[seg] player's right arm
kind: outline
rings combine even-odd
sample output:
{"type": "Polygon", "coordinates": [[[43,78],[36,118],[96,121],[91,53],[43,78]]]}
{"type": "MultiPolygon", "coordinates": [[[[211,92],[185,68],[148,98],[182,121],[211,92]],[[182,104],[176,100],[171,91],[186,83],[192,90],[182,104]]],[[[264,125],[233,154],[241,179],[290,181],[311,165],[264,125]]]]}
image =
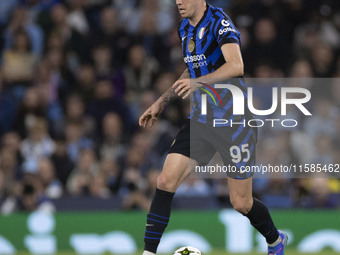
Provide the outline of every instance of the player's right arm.
{"type": "MultiPolygon", "coordinates": [[[[154,103],[143,113],[139,119],[139,125],[143,127],[143,128],[148,127],[152,127],[152,126],[165,107],[165,106],[171,102],[175,99],[179,97],[175,91],[175,88],[170,87],[165,93],[160,96],[158,100],[154,103]]],[[[178,80],[190,78],[190,74],[188,69],[187,67],[178,80]]]]}

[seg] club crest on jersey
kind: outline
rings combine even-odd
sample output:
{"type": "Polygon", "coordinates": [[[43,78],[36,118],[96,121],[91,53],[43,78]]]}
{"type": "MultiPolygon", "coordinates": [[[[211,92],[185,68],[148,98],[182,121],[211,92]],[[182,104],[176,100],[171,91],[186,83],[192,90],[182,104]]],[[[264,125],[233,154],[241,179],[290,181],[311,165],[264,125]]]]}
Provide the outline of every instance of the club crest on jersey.
{"type": "Polygon", "coordinates": [[[198,38],[201,39],[202,39],[206,28],[204,27],[202,28],[201,28],[198,34],[198,38]]]}
{"type": "Polygon", "coordinates": [[[188,44],[188,48],[189,52],[192,52],[194,50],[195,46],[195,44],[193,40],[191,39],[188,44]]]}

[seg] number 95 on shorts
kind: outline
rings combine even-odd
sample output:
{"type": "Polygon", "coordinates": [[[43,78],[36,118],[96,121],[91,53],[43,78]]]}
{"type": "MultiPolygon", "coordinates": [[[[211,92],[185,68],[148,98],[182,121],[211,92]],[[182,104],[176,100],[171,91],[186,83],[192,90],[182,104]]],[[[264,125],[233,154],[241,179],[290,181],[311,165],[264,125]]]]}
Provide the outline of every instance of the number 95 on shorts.
{"type": "Polygon", "coordinates": [[[199,166],[206,166],[217,151],[220,155],[224,165],[218,165],[210,166],[210,171],[214,170],[220,172],[226,173],[228,177],[239,179],[245,179],[253,176],[253,172],[244,170],[245,169],[254,165],[255,163],[255,158],[257,134],[256,128],[248,127],[241,128],[229,127],[214,127],[207,124],[204,124],[191,121],[190,128],[190,157],[194,159],[198,162],[199,166]]]}

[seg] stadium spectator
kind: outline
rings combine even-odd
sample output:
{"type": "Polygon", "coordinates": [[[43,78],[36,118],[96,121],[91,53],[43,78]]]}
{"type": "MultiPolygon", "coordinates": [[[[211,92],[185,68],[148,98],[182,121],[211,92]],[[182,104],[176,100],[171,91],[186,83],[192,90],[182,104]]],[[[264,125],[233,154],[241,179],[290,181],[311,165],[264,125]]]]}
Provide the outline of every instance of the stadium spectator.
{"type": "Polygon", "coordinates": [[[124,27],[119,20],[119,16],[121,12],[117,10],[110,7],[107,7],[101,10],[99,24],[98,23],[99,28],[92,32],[91,38],[92,48],[96,46],[101,44],[110,46],[111,50],[114,54],[114,66],[117,67],[124,65],[126,62],[128,49],[132,42],[131,38],[126,32],[124,27]]]}
{"type": "Polygon", "coordinates": [[[332,103],[339,109],[340,107],[340,87],[338,81],[339,83],[339,78],[337,78],[333,80],[331,86],[332,103]]]}
{"type": "Polygon", "coordinates": [[[249,66],[253,71],[256,66],[256,60],[260,60],[263,59],[270,62],[272,67],[280,72],[286,72],[286,70],[288,59],[286,58],[290,55],[287,54],[290,50],[287,43],[284,40],[286,39],[278,36],[277,28],[273,20],[266,18],[262,18],[256,22],[254,30],[254,40],[250,45],[245,56],[245,60],[246,66],[249,66]]]}
{"type": "Polygon", "coordinates": [[[19,160],[21,160],[20,147],[22,141],[21,140],[19,134],[13,131],[11,132],[9,132],[3,135],[1,141],[1,145],[0,147],[3,149],[9,150],[12,154],[17,156],[19,160]]]}
{"type": "MultiPolygon", "coordinates": [[[[6,185],[4,184],[6,184],[5,175],[1,170],[0,173],[0,206],[5,199],[7,195],[6,185]]],[[[1,211],[1,207],[0,209],[1,211]]]]}
{"type": "Polygon", "coordinates": [[[106,158],[112,158],[116,159],[123,156],[125,148],[124,144],[126,143],[126,139],[125,139],[124,135],[123,123],[121,118],[118,114],[114,113],[107,113],[103,119],[102,131],[100,137],[100,147],[98,148],[101,158],[105,159],[106,158]]]}
{"type": "Polygon", "coordinates": [[[0,1],[0,24],[3,25],[7,24],[7,23],[9,19],[10,14],[16,9],[19,4],[19,0],[2,0],[4,1],[0,1]]]}
{"type": "Polygon", "coordinates": [[[88,60],[89,56],[88,52],[89,46],[85,36],[75,30],[69,25],[68,20],[69,10],[62,4],[58,4],[53,6],[51,10],[51,14],[52,26],[48,28],[45,32],[49,35],[51,33],[55,33],[59,35],[62,39],[68,50],[71,58],[72,55],[76,57],[75,61],[79,61],[88,60]]]}
{"type": "Polygon", "coordinates": [[[78,196],[85,195],[90,195],[90,187],[94,177],[98,172],[99,170],[96,157],[94,151],[90,149],[86,149],[81,152],[77,161],[77,165],[72,171],[68,179],[67,184],[67,190],[69,194],[78,196]]]}
{"type": "Polygon", "coordinates": [[[306,60],[298,60],[293,63],[292,68],[291,75],[289,75],[293,78],[311,78],[313,77],[313,73],[311,64],[306,60]]]}
{"type": "MultiPolygon", "coordinates": [[[[231,207],[230,201],[229,198],[228,182],[227,179],[217,179],[214,184],[214,192],[217,198],[217,200],[220,206],[223,207],[227,207],[225,206],[231,207]]],[[[256,183],[256,179],[254,182],[254,191],[256,191],[255,187],[256,183]]]]}
{"type": "Polygon", "coordinates": [[[114,95],[119,98],[123,98],[125,90],[125,79],[120,67],[113,68],[112,60],[119,62],[118,57],[114,55],[115,51],[114,53],[107,45],[99,45],[94,47],[92,53],[92,57],[93,59],[96,78],[97,80],[101,80],[106,79],[112,83],[113,91],[114,95]]]}
{"type": "Polygon", "coordinates": [[[70,26],[70,27],[74,29],[79,33],[85,36],[89,33],[89,26],[85,12],[86,2],[86,0],[71,0],[72,1],[69,1],[71,10],[67,18],[67,22],[70,26]]]}
{"type": "Polygon", "coordinates": [[[162,34],[170,30],[174,23],[173,14],[171,9],[165,9],[160,8],[161,6],[160,2],[156,0],[142,0],[139,8],[134,8],[130,11],[133,12],[128,16],[129,21],[127,24],[127,28],[128,32],[132,34],[136,34],[140,29],[149,29],[150,25],[154,27],[156,33],[162,34]],[[140,25],[143,23],[143,19],[149,17],[156,17],[152,20],[150,19],[144,20],[144,22],[148,22],[144,26],[144,27],[140,25]]]}
{"type": "Polygon", "coordinates": [[[55,139],[55,144],[56,144],[54,153],[51,157],[52,162],[54,166],[55,172],[55,174],[58,180],[60,180],[62,184],[64,189],[65,189],[66,183],[68,178],[74,167],[74,164],[70,158],[67,153],[67,146],[65,138],[66,137],[60,136],[55,139]]]}
{"type": "Polygon", "coordinates": [[[112,51],[109,46],[103,45],[98,45],[93,48],[92,55],[96,76],[99,78],[103,78],[110,77],[112,71],[112,51]]]}
{"type": "Polygon", "coordinates": [[[321,42],[314,45],[314,46],[311,53],[312,64],[315,75],[322,78],[332,77],[332,75],[335,71],[335,67],[336,67],[335,63],[334,54],[332,47],[330,45],[321,42]]]}
{"type": "Polygon", "coordinates": [[[74,93],[81,97],[82,101],[87,105],[93,98],[94,91],[95,85],[95,72],[93,66],[89,64],[83,64],[79,66],[78,67],[75,78],[76,80],[76,84],[74,89],[73,92],[74,93]]]}
{"type": "Polygon", "coordinates": [[[47,39],[47,41],[45,45],[45,52],[47,52],[50,50],[55,50],[53,49],[64,51],[62,50],[66,48],[65,42],[60,34],[56,32],[52,32],[47,39]]]}
{"type": "MultiPolygon", "coordinates": [[[[7,87],[11,87],[18,86],[18,87],[27,86],[31,85],[33,74],[34,69],[37,62],[37,58],[35,54],[30,50],[30,44],[28,36],[24,30],[16,30],[13,37],[14,37],[13,47],[9,49],[5,50],[3,57],[3,75],[4,81],[7,87]]],[[[19,101],[22,98],[18,98],[19,101]]]]}
{"type": "Polygon", "coordinates": [[[100,162],[100,171],[103,173],[105,180],[107,186],[113,194],[117,193],[120,187],[120,184],[122,176],[121,177],[122,172],[120,171],[119,166],[116,160],[112,158],[106,157],[104,157],[100,162]]]}
{"type": "Polygon", "coordinates": [[[92,118],[85,113],[85,105],[81,98],[78,94],[70,94],[67,99],[66,102],[64,115],[55,125],[55,130],[57,130],[57,134],[64,134],[64,128],[66,124],[66,123],[70,122],[81,123],[83,127],[83,131],[85,136],[90,137],[92,137],[94,133],[95,129],[95,124],[92,118]]]}
{"type": "MultiPolygon", "coordinates": [[[[182,70],[183,70],[183,66],[184,64],[182,60],[182,55],[181,42],[178,38],[178,33],[176,28],[174,28],[168,32],[166,36],[167,43],[169,52],[169,63],[168,63],[164,66],[162,65],[161,69],[165,69],[165,71],[175,71],[177,66],[181,66],[180,70],[178,72],[179,74],[181,69],[182,70]],[[171,65],[168,64],[171,63],[171,65]]],[[[174,73],[176,76],[177,77],[176,73],[174,73]]]]}
{"type": "Polygon", "coordinates": [[[51,131],[53,135],[57,131],[56,128],[59,122],[62,121],[63,115],[62,103],[59,99],[62,92],[56,79],[53,78],[52,72],[48,65],[46,65],[46,62],[41,62],[37,68],[34,83],[35,87],[37,90],[42,104],[46,112],[46,116],[51,125],[51,131]]]}
{"type": "Polygon", "coordinates": [[[42,197],[40,196],[42,189],[41,183],[35,174],[32,174],[26,173],[21,181],[21,186],[20,193],[21,193],[18,199],[16,207],[23,209],[26,211],[33,211],[37,209],[42,199],[42,197]]]}
{"type": "Polygon", "coordinates": [[[95,84],[94,98],[88,105],[87,111],[90,116],[92,116],[95,121],[96,125],[96,131],[98,135],[102,129],[102,121],[105,115],[110,112],[114,112],[118,114],[123,121],[127,128],[130,118],[128,110],[125,106],[121,99],[117,97],[115,97],[111,82],[105,79],[104,80],[100,80],[95,84]]]}
{"type": "Polygon", "coordinates": [[[138,169],[137,169],[130,168],[125,171],[123,179],[124,184],[123,191],[125,194],[123,202],[123,209],[127,210],[136,209],[141,209],[146,210],[150,205],[150,201],[148,201],[143,192],[145,188],[146,182],[145,184],[145,179],[142,178],[138,169]]]}
{"type": "Polygon", "coordinates": [[[72,91],[74,84],[74,76],[66,64],[67,59],[64,50],[65,49],[53,48],[46,51],[45,58],[46,64],[50,70],[51,74],[51,78],[53,83],[53,89],[51,92],[52,96],[59,99],[61,101],[66,101],[66,95],[72,91]]]}
{"type": "Polygon", "coordinates": [[[28,137],[22,141],[21,148],[21,153],[24,159],[24,165],[25,171],[36,173],[38,165],[39,160],[44,157],[50,157],[53,153],[55,149],[55,143],[50,137],[48,133],[48,125],[45,119],[36,118],[32,120],[32,122],[28,129],[28,137]]]}
{"type": "Polygon", "coordinates": [[[153,79],[154,79],[157,71],[157,64],[154,59],[148,58],[145,50],[142,45],[135,45],[130,48],[128,55],[128,62],[124,69],[124,73],[126,80],[126,94],[125,98],[128,103],[138,102],[143,91],[151,88],[153,79]]]}
{"type": "Polygon", "coordinates": [[[13,48],[15,38],[14,37],[16,32],[22,30],[27,34],[31,46],[31,50],[34,55],[40,57],[43,52],[44,40],[44,36],[43,32],[40,27],[36,24],[34,22],[29,16],[26,8],[19,6],[13,11],[10,22],[7,27],[3,34],[4,38],[4,44],[5,49],[13,48]]]}
{"type": "Polygon", "coordinates": [[[41,98],[39,96],[38,90],[35,88],[30,88],[26,90],[22,103],[18,106],[18,108],[16,114],[14,118],[13,129],[17,132],[19,133],[22,138],[25,138],[27,135],[28,128],[32,125],[32,121],[36,118],[41,117],[39,118],[43,118],[46,116],[46,112],[44,107],[42,104],[41,98]]]}
{"type": "Polygon", "coordinates": [[[135,134],[132,138],[130,142],[130,147],[126,154],[126,168],[138,169],[144,177],[146,175],[149,169],[156,168],[160,168],[162,161],[158,152],[154,151],[153,147],[157,141],[158,135],[157,133],[145,132],[142,131],[135,134]]]}
{"type": "Polygon", "coordinates": [[[304,182],[306,190],[310,193],[311,196],[307,198],[305,202],[304,202],[306,207],[309,208],[335,208],[337,203],[333,203],[335,202],[331,200],[330,196],[330,180],[327,178],[319,178],[315,176],[314,178],[306,179],[304,182]]]}
{"type": "Polygon", "coordinates": [[[154,188],[156,187],[157,179],[159,175],[160,171],[159,169],[151,169],[147,174],[147,176],[145,180],[139,182],[139,183],[130,181],[134,179],[134,175],[133,172],[128,172],[126,179],[129,181],[128,185],[131,192],[124,197],[123,204],[123,209],[128,210],[135,209],[144,210],[148,210],[151,204],[152,198],[154,194],[154,188]]]}
{"type": "Polygon", "coordinates": [[[315,138],[315,148],[316,152],[314,156],[310,161],[311,163],[318,164],[326,165],[334,163],[333,162],[333,153],[335,148],[334,147],[332,137],[327,134],[323,133],[319,133],[315,138]]]}
{"type": "Polygon", "coordinates": [[[21,181],[21,184],[17,193],[21,195],[18,196],[16,201],[15,210],[23,210],[28,211],[43,210],[49,212],[54,212],[55,208],[51,201],[44,193],[44,189],[43,184],[37,174],[25,173],[21,181]]]}
{"type": "Polygon", "coordinates": [[[19,178],[21,174],[20,168],[18,167],[19,165],[19,158],[8,148],[3,148],[0,152],[0,157],[1,161],[0,164],[0,169],[3,174],[3,177],[5,180],[6,185],[9,184],[13,183],[13,181],[19,178]]]}
{"type": "Polygon", "coordinates": [[[61,184],[59,180],[55,177],[55,169],[53,164],[50,159],[46,158],[39,159],[37,173],[40,180],[42,184],[42,187],[44,195],[48,198],[55,199],[61,197],[63,193],[63,189],[61,184]]]}
{"type": "Polygon", "coordinates": [[[209,196],[211,192],[210,189],[209,185],[205,182],[207,181],[197,178],[189,178],[183,182],[176,192],[176,195],[179,196],[209,196]]]}
{"type": "Polygon", "coordinates": [[[338,109],[333,105],[331,103],[327,98],[319,98],[315,100],[314,109],[314,114],[313,118],[310,118],[305,121],[304,129],[306,133],[312,137],[316,138],[319,133],[330,135],[334,138],[336,133],[335,128],[335,120],[338,115],[338,109]]]}
{"type": "Polygon", "coordinates": [[[90,195],[95,197],[104,198],[109,198],[111,194],[110,189],[107,187],[106,176],[104,173],[99,171],[99,172],[95,174],[92,178],[93,178],[89,186],[90,195]]]}
{"type": "MultiPolygon", "coordinates": [[[[167,37],[161,32],[158,31],[160,23],[157,18],[154,14],[157,9],[158,1],[150,0],[152,1],[144,1],[144,3],[148,3],[147,5],[152,4],[149,7],[145,6],[143,10],[140,14],[136,36],[136,41],[144,47],[147,56],[153,58],[157,59],[158,63],[162,66],[169,64],[169,49],[167,41],[167,37]]],[[[166,19],[166,17],[162,15],[162,20],[166,19]]]]}
{"type": "Polygon", "coordinates": [[[67,150],[68,157],[73,161],[71,162],[77,162],[78,158],[80,155],[82,150],[89,149],[93,148],[93,141],[85,136],[83,123],[75,121],[70,121],[66,123],[65,131],[67,150]]]}

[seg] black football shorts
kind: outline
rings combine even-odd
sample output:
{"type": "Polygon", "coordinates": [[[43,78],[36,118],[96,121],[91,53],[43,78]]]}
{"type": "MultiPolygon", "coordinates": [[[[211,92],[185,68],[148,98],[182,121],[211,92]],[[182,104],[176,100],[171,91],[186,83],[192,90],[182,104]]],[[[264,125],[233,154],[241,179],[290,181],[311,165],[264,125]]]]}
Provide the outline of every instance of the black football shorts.
{"type": "Polygon", "coordinates": [[[179,153],[197,161],[198,165],[202,166],[207,165],[217,151],[222,158],[224,165],[234,170],[227,172],[228,177],[236,179],[243,179],[250,178],[254,174],[250,171],[244,171],[248,167],[255,164],[255,156],[257,136],[257,129],[251,127],[239,125],[219,127],[214,127],[210,124],[204,124],[188,119],[177,135],[169,150],[169,153],[179,153]]]}

